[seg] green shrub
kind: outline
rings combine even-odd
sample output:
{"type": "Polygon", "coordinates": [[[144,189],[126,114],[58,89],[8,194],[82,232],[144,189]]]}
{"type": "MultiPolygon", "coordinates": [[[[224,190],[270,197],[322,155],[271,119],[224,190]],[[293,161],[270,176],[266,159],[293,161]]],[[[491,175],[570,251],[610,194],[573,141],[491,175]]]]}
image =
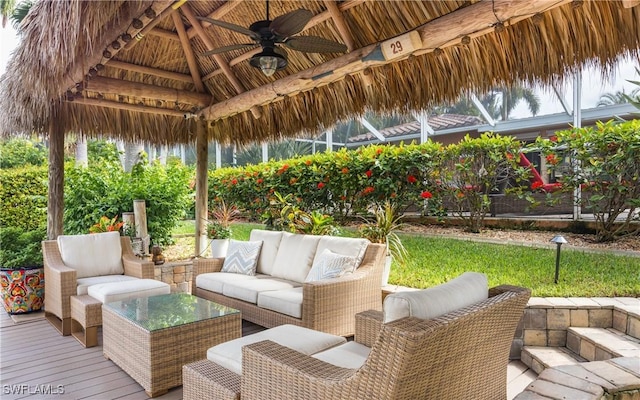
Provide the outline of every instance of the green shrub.
{"type": "Polygon", "coordinates": [[[48,188],[47,179],[48,173],[46,167],[27,166],[13,169],[0,169],[0,226],[6,227],[8,226],[18,228],[24,231],[30,231],[42,226],[46,226],[47,216],[47,198],[48,188]]]}
{"type": "Polygon", "coordinates": [[[17,138],[13,139],[0,141],[0,168],[2,169],[22,167],[31,165],[32,166],[41,166],[46,164],[48,152],[43,143],[37,143],[24,139],[17,138]]]}
{"type": "Polygon", "coordinates": [[[133,210],[133,201],[137,199],[145,199],[148,231],[153,244],[165,245],[171,242],[171,232],[180,219],[184,217],[185,211],[193,200],[189,186],[193,173],[191,169],[176,163],[171,163],[166,168],[156,163],[151,164],[141,163],[136,165],[130,173],[125,173],[120,166],[107,162],[100,162],[89,168],[70,168],[67,172],[65,182],[65,233],[72,234],[87,233],[90,226],[94,225],[103,216],[114,217],[133,210]]]}
{"type": "Polygon", "coordinates": [[[577,128],[557,132],[555,140],[539,139],[536,143],[543,151],[551,168],[561,172],[562,190],[571,192],[578,187],[583,187],[586,209],[593,213],[596,223],[596,236],[598,241],[610,241],[622,236],[640,233],[640,225],[633,225],[634,221],[639,221],[640,197],[640,119],[622,123],[618,123],[611,121],[604,123],[599,122],[595,127],[577,128]]]}
{"type": "Polygon", "coordinates": [[[33,230],[26,231],[20,228],[14,227],[0,227],[0,267],[5,268],[12,268],[39,267],[43,265],[42,248],[41,242],[46,238],[46,228],[43,227],[33,230]]]}

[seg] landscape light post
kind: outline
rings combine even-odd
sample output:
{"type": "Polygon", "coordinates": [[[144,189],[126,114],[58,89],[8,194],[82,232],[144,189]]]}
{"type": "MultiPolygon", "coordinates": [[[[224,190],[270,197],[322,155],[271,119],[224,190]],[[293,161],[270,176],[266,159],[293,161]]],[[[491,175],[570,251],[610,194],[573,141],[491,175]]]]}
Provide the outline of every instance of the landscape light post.
{"type": "Polygon", "coordinates": [[[555,243],[557,246],[556,251],[556,255],[555,274],[554,283],[556,284],[558,283],[559,273],[560,253],[562,244],[568,243],[566,239],[562,236],[560,235],[556,235],[549,241],[555,243]]]}

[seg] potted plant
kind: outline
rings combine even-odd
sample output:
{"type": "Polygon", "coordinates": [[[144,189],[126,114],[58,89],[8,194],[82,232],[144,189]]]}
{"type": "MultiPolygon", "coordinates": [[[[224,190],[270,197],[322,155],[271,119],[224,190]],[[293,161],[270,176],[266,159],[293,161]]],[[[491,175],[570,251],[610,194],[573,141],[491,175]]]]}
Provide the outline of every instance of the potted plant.
{"type": "Polygon", "coordinates": [[[2,299],[5,310],[10,314],[21,314],[40,310],[44,303],[44,273],[41,242],[45,239],[46,231],[42,228],[30,231],[15,227],[2,227],[0,231],[0,278],[2,299]]]}
{"type": "Polygon", "coordinates": [[[396,232],[401,229],[403,225],[400,221],[402,217],[397,215],[396,208],[393,204],[387,202],[383,205],[378,207],[374,213],[375,221],[366,224],[360,227],[359,231],[360,235],[373,243],[381,243],[386,245],[387,252],[381,285],[386,287],[389,277],[391,264],[393,260],[401,264],[405,262],[407,256],[407,252],[396,232]]]}
{"type": "Polygon", "coordinates": [[[218,204],[214,206],[210,213],[212,220],[207,223],[207,235],[209,239],[211,239],[210,247],[211,251],[211,257],[215,258],[226,257],[226,255],[231,235],[231,230],[230,226],[233,221],[239,218],[240,213],[235,205],[227,206],[223,199],[218,204]]]}

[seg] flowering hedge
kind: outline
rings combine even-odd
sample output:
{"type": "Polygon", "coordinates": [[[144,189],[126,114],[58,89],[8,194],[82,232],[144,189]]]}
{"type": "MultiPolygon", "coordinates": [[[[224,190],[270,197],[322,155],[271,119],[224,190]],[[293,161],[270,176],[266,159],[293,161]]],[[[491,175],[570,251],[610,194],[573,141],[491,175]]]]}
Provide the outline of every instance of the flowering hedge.
{"type": "MultiPolygon", "coordinates": [[[[389,199],[402,211],[411,206],[422,208],[426,200],[428,214],[444,214],[443,201],[449,197],[451,184],[494,185],[492,178],[482,177],[478,180],[478,168],[482,167],[490,174],[500,169],[502,178],[513,176],[505,168],[517,168],[515,160],[506,158],[508,154],[519,154],[520,144],[514,139],[484,134],[480,139],[467,139],[459,144],[446,147],[434,142],[397,146],[373,145],[352,150],[341,149],[335,152],[317,154],[289,160],[275,161],[242,167],[218,169],[209,173],[209,190],[210,202],[222,199],[237,206],[254,219],[258,219],[267,208],[275,192],[293,197],[302,210],[317,210],[340,218],[362,212],[389,199]],[[462,157],[481,160],[477,163],[453,165],[448,170],[442,165],[462,157]]],[[[482,212],[487,212],[481,202],[482,212]]]]}

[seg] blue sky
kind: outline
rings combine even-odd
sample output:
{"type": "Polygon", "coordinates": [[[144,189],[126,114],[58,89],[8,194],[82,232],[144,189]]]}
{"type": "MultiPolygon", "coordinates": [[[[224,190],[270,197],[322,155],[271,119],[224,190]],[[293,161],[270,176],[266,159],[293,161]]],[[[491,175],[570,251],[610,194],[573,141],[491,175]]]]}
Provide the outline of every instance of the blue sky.
{"type": "MultiPolygon", "coordinates": [[[[636,87],[626,81],[629,79],[640,80],[640,76],[636,74],[635,68],[640,66],[640,61],[629,59],[619,64],[611,81],[603,81],[598,72],[590,69],[584,70],[583,75],[582,108],[593,108],[602,94],[615,92],[624,89],[628,93],[636,87]]],[[[0,44],[0,75],[4,74],[7,62],[13,49],[18,45],[19,40],[14,29],[9,24],[4,28],[0,28],[1,37],[0,44]]],[[[541,101],[541,107],[539,115],[543,115],[563,112],[562,106],[551,89],[534,88],[541,101]]],[[[510,116],[514,118],[521,118],[531,116],[525,103],[520,103],[510,116]]],[[[568,79],[568,84],[564,89],[566,100],[572,105],[573,93],[571,83],[573,79],[568,79]]]]}

